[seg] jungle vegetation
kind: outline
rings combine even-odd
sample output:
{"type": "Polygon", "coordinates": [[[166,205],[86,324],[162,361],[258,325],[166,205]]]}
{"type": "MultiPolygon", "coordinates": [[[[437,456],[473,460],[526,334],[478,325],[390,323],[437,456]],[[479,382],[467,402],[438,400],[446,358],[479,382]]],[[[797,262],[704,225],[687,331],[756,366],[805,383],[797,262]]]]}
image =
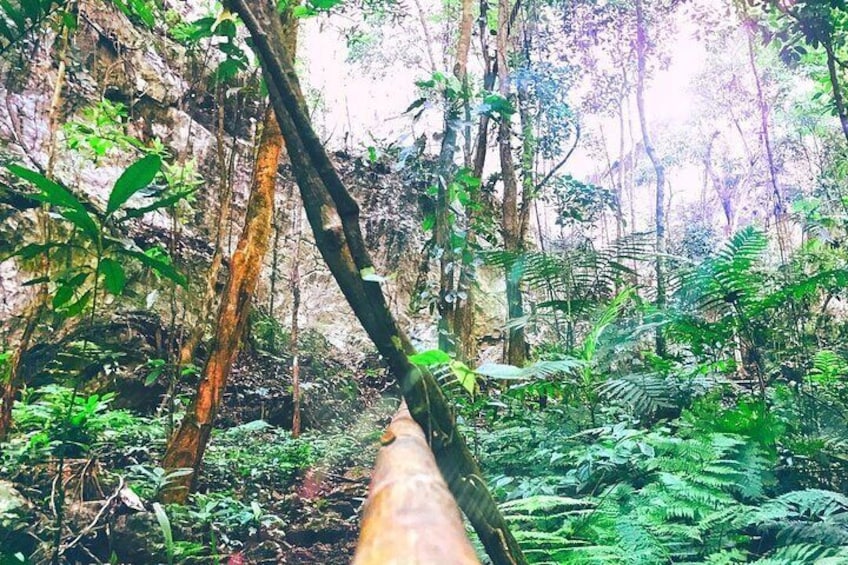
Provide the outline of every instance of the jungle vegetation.
{"type": "MultiPolygon", "coordinates": [[[[431,515],[418,516],[421,532],[443,521],[453,528],[456,562],[598,564],[848,564],[848,4],[840,0],[152,0],[0,0],[0,429],[0,563],[349,563],[354,554],[374,457],[409,439],[436,479],[431,515]]],[[[404,536],[371,525],[362,531],[363,546],[404,536]]],[[[383,458],[382,468],[409,473],[402,458],[383,458]]],[[[385,544],[396,563],[412,558],[385,544]]],[[[373,490],[393,481],[375,472],[373,490]]]]}

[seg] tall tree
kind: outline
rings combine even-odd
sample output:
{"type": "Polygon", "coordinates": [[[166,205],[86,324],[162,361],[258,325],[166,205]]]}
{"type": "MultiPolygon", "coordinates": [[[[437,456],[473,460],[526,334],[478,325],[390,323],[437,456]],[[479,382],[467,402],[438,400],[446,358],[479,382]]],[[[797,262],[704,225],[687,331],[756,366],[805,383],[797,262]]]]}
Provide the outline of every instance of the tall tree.
{"type": "Polygon", "coordinates": [[[824,51],[828,79],[831,89],[835,112],[839,119],[843,134],[848,142],[848,109],[842,75],[848,63],[844,54],[844,47],[848,38],[848,9],[844,2],[829,0],[801,0],[790,2],[779,0],[760,0],[759,4],[767,10],[775,10],[780,15],[774,21],[780,28],[777,33],[769,34],[770,39],[779,43],[781,54],[790,57],[797,57],[799,52],[806,52],[798,47],[801,41],[815,49],[824,51]]]}
{"type": "Polygon", "coordinates": [[[214,339],[209,357],[204,367],[197,391],[178,430],[170,440],[162,464],[165,469],[191,468],[193,473],[184,475],[172,482],[162,496],[167,502],[185,502],[195,479],[212,430],[215,416],[220,404],[247,323],[252,297],[258,282],[263,259],[269,247],[277,173],[283,141],[271,107],[266,112],[257,154],[253,180],[244,227],[231,261],[228,279],[222,296],[217,318],[214,339]]]}
{"type": "MultiPolygon", "coordinates": [[[[645,151],[649,158],[655,171],[656,183],[655,216],[656,246],[657,257],[655,265],[656,287],[656,305],[658,309],[664,308],[666,303],[665,259],[666,249],[665,188],[666,181],[664,164],[657,154],[653,145],[648,124],[645,101],[645,84],[647,73],[647,58],[650,45],[648,35],[648,26],[643,5],[643,0],[635,0],[637,65],[636,86],[636,97],[640,128],[645,151]]],[[[662,329],[658,329],[656,335],[656,350],[658,355],[664,354],[666,347],[662,329]]]]}
{"type": "MultiPolygon", "coordinates": [[[[503,186],[502,215],[502,234],[505,251],[517,257],[524,249],[525,221],[524,202],[530,195],[522,191],[522,205],[519,200],[519,183],[513,156],[512,141],[511,112],[502,112],[498,132],[498,141],[501,175],[503,186]]],[[[496,44],[497,54],[497,72],[499,93],[503,100],[508,101],[512,97],[509,61],[511,49],[510,35],[512,6],[510,0],[499,0],[496,44]]],[[[522,318],[524,314],[519,268],[516,260],[506,271],[506,294],[508,319],[522,318]]],[[[506,354],[506,362],[516,366],[523,366],[526,360],[526,344],[523,326],[511,325],[509,330],[506,354]]]]}
{"type": "MultiPolygon", "coordinates": [[[[184,502],[193,485],[211,433],[213,423],[248,321],[251,302],[271,239],[277,173],[283,151],[283,138],[273,110],[270,106],[265,113],[255,161],[253,178],[243,230],[231,259],[229,275],[221,298],[210,355],[204,367],[195,397],[189,407],[179,429],[169,442],[162,466],[167,469],[190,468],[192,473],[180,476],[163,494],[163,499],[172,502],[184,502]]],[[[291,53],[296,53],[298,28],[298,20],[292,13],[294,3],[280,15],[280,39],[291,53]]]]}
{"type": "MultiPolygon", "coordinates": [[[[434,243],[439,259],[439,293],[437,303],[439,318],[439,346],[443,351],[458,352],[462,357],[469,348],[463,343],[474,338],[456,329],[457,315],[462,297],[469,294],[468,289],[459,289],[464,254],[457,252],[454,235],[456,231],[458,218],[451,208],[455,193],[453,189],[456,170],[455,156],[459,143],[460,132],[464,131],[467,139],[469,132],[464,125],[464,114],[469,113],[469,85],[467,71],[474,17],[473,10],[473,0],[462,0],[453,74],[460,86],[459,91],[445,87],[443,94],[444,113],[443,118],[443,132],[435,178],[436,192],[434,234],[434,243]]],[[[426,21],[422,18],[421,22],[425,32],[425,36],[429,37],[426,21]]],[[[466,161],[470,160],[470,154],[465,154],[466,161]]]]}

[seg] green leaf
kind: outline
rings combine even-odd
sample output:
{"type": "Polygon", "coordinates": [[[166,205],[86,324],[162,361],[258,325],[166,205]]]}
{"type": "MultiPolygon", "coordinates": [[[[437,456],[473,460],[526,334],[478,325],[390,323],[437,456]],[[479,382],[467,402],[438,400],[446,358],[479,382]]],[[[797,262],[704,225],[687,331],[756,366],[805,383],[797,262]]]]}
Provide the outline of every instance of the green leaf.
{"type": "Polygon", "coordinates": [[[144,386],[148,387],[155,383],[156,381],[161,375],[166,367],[166,363],[164,359],[152,359],[148,361],[148,365],[151,370],[147,376],[144,382],[144,386]]]}
{"type": "Polygon", "coordinates": [[[485,97],[480,109],[482,113],[490,115],[496,114],[505,119],[515,113],[515,109],[509,100],[498,94],[490,94],[485,97]]]}
{"type": "Polygon", "coordinates": [[[452,360],[448,354],[438,349],[430,350],[415,354],[408,357],[409,361],[415,364],[425,366],[450,363],[452,360]]]}
{"type": "Polygon", "coordinates": [[[138,208],[129,208],[125,210],[124,220],[134,218],[140,217],[152,211],[163,208],[170,207],[174,205],[188,196],[195,192],[198,188],[193,188],[193,189],[181,192],[156,201],[146,206],[138,208]]]}
{"type": "Polygon", "coordinates": [[[4,260],[18,256],[25,260],[29,260],[47,252],[48,251],[53,248],[62,246],[61,244],[55,243],[40,244],[36,243],[28,244],[17,249],[11,254],[1,259],[0,260],[4,260]]]}
{"type": "Polygon", "coordinates": [[[76,317],[82,312],[91,300],[93,295],[92,290],[87,290],[80,299],[63,310],[62,313],[65,317],[76,317]]]}
{"type": "Polygon", "coordinates": [[[22,283],[21,286],[33,286],[39,284],[45,283],[50,281],[50,277],[43,276],[32,279],[28,280],[22,283]]]}
{"type": "Polygon", "coordinates": [[[378,275],[373,267],[368,267],[361,270],[360,273],[362,280],[368,282],[374,282],[378,283],[386,281],[385,277],[378,275]]]}
{"type": "Polygon", "coordinates": [[[422,230],[426,232],[431,230],[434,228],[436,221],[436,216],[432,213],[428,213],[424,218],[422,224],[422,230]]]}
{"type": "Polygon", "coordinates": [[[74,294],[75,288],[67,285],[62,285],[64,286],[59,287],[53,297],[52,301],[52,305],[54,309],[58,309],[72,299],[74,294]]]}
{"type": "Polygon", "coordinates": [[[159,155],[147,155],[128,167],[118,179],[115,184],[109,197],[105,215],[109,216],[115,212],[137,192],[150,184],[160,170],[162,162],[159,155]]]}
{"type": "Polygon", "coordinates": [[[410,112],[424,105],[427,101],[427,97],[421,97],[412,102],[403,113],[405,114],[410,112]]]}
{"type": "Polygon", "coordinates": [[[111,294],[116,295],[121,294],[126,284],[126,275],[123,267],[120,262],[110,258],[103,258],[100,264],[100,271],[104,278],[104,284],[106,288],[111,294]]]}
{"type": "Polygon", "coordinates": [[[292,8],[292,16],[299,18],[304,18],[313,16],[317,14],[317,11],[313,8],[306,7],[306,6],[299,5],[292,8]]]}
{"type": "Polygon", "coordinates": [[[164,538],[168,561],[169,565],[173,564],[174,560],[174,545],[173,534],[169,518],[160,503],[156,502],[153,506],[154,513],[161,530],[164,538]]]}
{"type": "Polygon", "coordinates": [[[41,190],[42,196],[41,200],[55,206],[78,210],[85,212],[85,209],[80,201],[69,191],[64,187],[35,171],[16,165],[8,165],[8,170],[17,176],[31,183],[41,190]]]}
{"type": "Polygon", "coordinates": [[[54,295],[52,302],[53,307],[57,309],[61,307],[72,299],[77,289],[84,284],[88,277],[89,273],[85,272],[82,272],[63,282],[54,295]]]}
{"type": "Polygon", "coordinates": [[[160,275],[173,281],[181,286],[185,286],[187,282],[185,276],[180,273],[169,263],[141,252],[127,249],[122,249],[120,253],[127,256],[135,258],[147,267],[151,268],[160,275]]]}
{"type": "Polygon", "coordinates": [[[99,228],[80,201],[66,188],[35,171],[16,165],[9,165],[8,170],[20,178],[29,182],[36,186],[41,192],[31,197],[35,199],[57,207],[63,217],[70,221],[95,241],[99,235],[99,228]]]}
{"type": "Polygon", "coordinates": [[[477,377],[476,373],[473,371],[466,365],[459,361],[455,360],[450,363],[450,368],[459,383],[468,393],[473,395],[476,389],[477,377]]]}

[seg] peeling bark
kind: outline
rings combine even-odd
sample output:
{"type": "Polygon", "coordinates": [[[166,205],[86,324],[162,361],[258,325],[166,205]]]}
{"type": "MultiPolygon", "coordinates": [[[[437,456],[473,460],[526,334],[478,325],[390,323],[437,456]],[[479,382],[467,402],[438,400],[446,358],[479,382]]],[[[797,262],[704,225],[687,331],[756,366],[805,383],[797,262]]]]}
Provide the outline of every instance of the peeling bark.
{"type": "Polygon", "coordinates": [[[274,194],[283,141],[271,107],[265,115],[264,126],[257,154],[252,190],[250,194],[244,228],[231,261],[230,272],[218,313],[215,337],[195,398],[189,407],[180,427],[169,443],[162,465],[165,469],[191,468],[194,472],[179,478],[170,484],[162,495],[165,502],[184,502],[195,480],[212,428],[233,363],[239,351],[239,344],[247,323],[251,300],[258,281],[263,260],[269,246],[274,205],[274,194]]]}

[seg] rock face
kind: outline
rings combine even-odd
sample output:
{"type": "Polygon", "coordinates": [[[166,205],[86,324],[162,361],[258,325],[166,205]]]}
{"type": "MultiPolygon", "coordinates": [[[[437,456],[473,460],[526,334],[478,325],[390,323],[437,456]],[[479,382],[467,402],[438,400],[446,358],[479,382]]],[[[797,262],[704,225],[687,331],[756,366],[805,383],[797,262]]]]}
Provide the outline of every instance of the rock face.
{"type": "Polygon", "coordinates": [[[24,551],[29,549],[22,544],[26,541],[14,533],[23,529],[27,523],[28,513],[31,507],[31,503],[16,490],[11,482],[0,480],[0,561],[5,554],[10,556],[17,551],[24,551]]]}
{"type": "MultiPolygon", "coordinates": [[[[122,104],[127,110],[122,133],[148,143],[161,142],[176,160],[192,159],[205,182],[180,225],[175,260],[194,285],[185,298],[188,312],[177,312],[177,319],[194,325],[214,234],[220,224],[224,224],[225,257],[229,254],[240,229],[252,171],[253,135],[262,104],[257,89],[228,93],[223,109],[224,132],[217,132],[216,92],[208,90],[211,65],[158,32],[136,26],[109,3],[87,0],[79,2],[79,28],[72,34],[66,55],[67,75],[61,107],[64,114],[55,118],[58,124],[81,119],[87,108],[103,99],[122,104]],[[232,218],[218,218],[220,183],[219,135],[226,152],[235,154],[227,163],[233,194],[232,218]]],[[[398,314],[403,315],[417,276],[418,254],[422,246],[418,190],[383,165],[365,164],[340,152],[334,156],[343,177],[362,206],[363,227],[380,274],[390,277],[386,288],[398,314]]],[[[25,44],[5,72],[12,78],[0,86],[0,157],[43,172],[46,168],[52,140],[50,111],[62,42],[54,31],[48,29],[25,44]]],[[[304,219],[301,325],[319,330],[332,344],[352,352],[365,350],[366,339],[353,316],[316,251],[304,219]]],[[[60,127],[56,132],[56,178],[94,206],[104,207],[114,180],[139,154],[128,147],[116,147],[93,159],[67,148],[68,137],[60,127]]],[[[266,309],[271,303],[271,269],[276,267],[274,315],[285,326],[291,301],[288,282],[292,213],[299,204],[288,167],[281,167],[278,194],[280,239],[276,266],[270,253],[255,304],[266,309]]],[[[27,289],[19,285],[31,275],[19,272],[18,264],[7,260],[0,265],[0,283],[4,292],[0,319],[8,320],[21,315],[28,301],[27,289]]],[[[131,229],[131,235],[140,245],[170,247],[172,221],[167,214],[156,212],[131,229]]],[[[13,224],[0,226],[0,241],[19,241],[36,230],[31,215],[16,215],[13,224]]],[[[169,289],[164,284],[154,305],[165,320],[173,316],[166,298],[169,289]]],[[[114,308],[146,307],[149,295],[114,303],[114,308]]],[[[0,213],[10,199],[0,193],[0,213]]]]}

